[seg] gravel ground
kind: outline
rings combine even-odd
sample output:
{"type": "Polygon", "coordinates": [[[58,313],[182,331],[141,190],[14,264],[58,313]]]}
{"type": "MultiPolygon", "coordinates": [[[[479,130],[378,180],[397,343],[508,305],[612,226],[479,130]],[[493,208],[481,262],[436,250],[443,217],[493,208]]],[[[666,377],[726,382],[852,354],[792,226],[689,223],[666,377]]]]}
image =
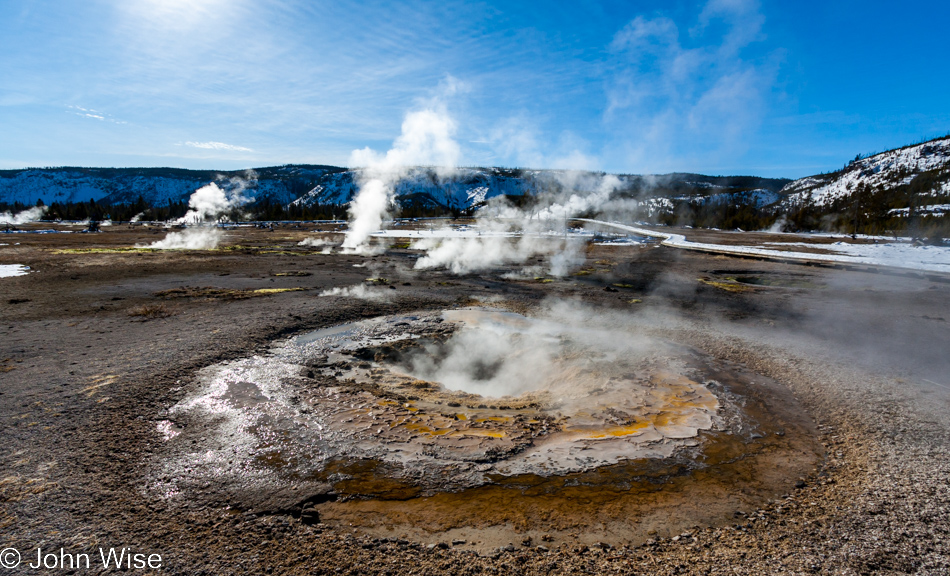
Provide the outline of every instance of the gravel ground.
{"type": "MultiPolygon", "coordinates": [[[[895,277],[683,253],[667,248],[640,249],[599,247],[588,253],[589,275],[548,283],[505,280],[497,273],[456,278],[441,272],[413,275],[411,252],[397,248],[374,259],[294,253],[303,230],[243,231],[228,241],[243,248],[209,253],[54,253],[52,249],[127,246],[152,236],[140,230],[115,229],[96,235],[17,235],[20,245],[0,247],[0,263],[31,265],[33,274],[0,280],[0,415],[4,442],[0,452],[0,547],[15,547],[32,563],[37,550],[77,552],[124,546],[163,556],[161,572],[172,574],[854,574],[950,574],[948,444],[950,395],[948,361],[950,285],[942,277],[895,277]],[[374,315],[451,306],[498,296],[529,308],[549,298],[575,298],[602,310],[634,312],[646,331],[689,344],[723,360],[738,362],[787,386],[815,421],[827,458],[789,492],[756,509],[742,509],[712,526],[697,526],[674,536],[659,534],[638,546],[610,547],[518,541],[481,555],[446,540],[437,544],[365,537],[342,526],[306,523],[290,515],[258,515],[155,498],[143,489],[143,468],[160,442],[153,423],[158,413],[181,398],[197,368],[264,349],[275,338],[374,315]],[[384,275],[396,286],[390,299],[378,302],[317,296],[322,290],[384,275]],[[796,281],[738,290],[725,288],[739,274],[796,281]],[[223,290],[172,298],[155,294],[187,286],[223,290]],[[303,288],[293,292],[250,295],[261,288],[303,288]]],[[[23,564],[7,573],[39,573],[23,564]]]]}

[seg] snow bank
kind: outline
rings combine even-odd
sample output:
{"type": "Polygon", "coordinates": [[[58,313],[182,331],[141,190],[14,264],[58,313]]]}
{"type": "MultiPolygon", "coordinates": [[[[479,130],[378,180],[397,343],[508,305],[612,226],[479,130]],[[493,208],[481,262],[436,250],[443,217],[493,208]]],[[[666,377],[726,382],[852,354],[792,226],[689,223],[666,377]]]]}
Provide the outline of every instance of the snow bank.
{"type": "Polygon", "coordinates": [[[950,273],[950,247],[922,246],[899,243],[877,244],[854,244],[839,242],[829,245],[808,245],[813,247],[828,248],[835,254],[820,254],[777,250],[750,246],[731,246],[687,241],[683,235],[660,232],[609,222],[581,219],[583,221],[611,227],[633,233],[662,239],[661,245],[679,248],[739,255],[746,255],[795,260],[879,266],[950,273]]]}

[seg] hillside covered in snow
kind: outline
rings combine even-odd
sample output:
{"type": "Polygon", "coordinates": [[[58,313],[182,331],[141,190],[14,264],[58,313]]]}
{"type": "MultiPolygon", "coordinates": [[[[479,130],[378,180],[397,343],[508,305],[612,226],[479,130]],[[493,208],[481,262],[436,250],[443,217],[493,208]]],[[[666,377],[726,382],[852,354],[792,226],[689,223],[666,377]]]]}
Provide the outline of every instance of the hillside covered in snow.
{"type": "MultiPolygon", "coordinates": [[[[157,206],[184,201],[197,189],[211,182],[239,183],[246,188],[245,195],[259,202],[287,206],[346,205],[359,191],[360,171],[340,167],[287,165],[276,167],[230,172],[202,171],[167,168],[52,168],[0,171],[0,204],[33,206],[39,201],[47,205],[94,201],[110,205],[136,203],[140,198],[148,205],[157,206]]],[[[395,186],[396,198],[402,206],[419,206],[432,209],[464,210],[476,207],[496,196],[517,197],[567,193],[587,194],[600,186],[603,173],[493,168],[460,168],[442,175],[430,167],[409,168],[395,186]]],[[[662,175],[617,175],[615,195],[616,199],[682,199],[712,203],[753,201],[757,206],[775,202],[779,190],[788,180],[742,176],[734,177],[710,176],[683,173],[662,175]]],[[[662,200],[656,206],[667,206],[662,200]]]]}
{"type": "Polygon", "coordinates": [[[132,204],[141,197],[149,205],[163,205],[170,202],[186,201],[195,190],[212,182],[239,179],[246,181],[248,195],[260,199],[266,198],[281,204],[289,203],[313,188],[317,181],[329,174],[341,172],[346,169],[330,166],[289,165],[246,171],[205,171],[168,168],[80,168],[76,167],[42,168],[0,171],[0,203],[11,205],[18,202],[25,205],[35,205],[39,200],[45,204],[87,202],[91,200],[108,204],[132,204]]]}
{"type": "Polygon", "coordinates": [[[947,228],[948,223],[942,218],[950,212],[950,136],[855,159],[839,171],[803,178],[790,183],[781,190],[783,198],[775,207],[775,213],[784,216],[794,228],[806,229],[821,228],[851,231],[855,228],[863,233],[882,233],[916,226],[924,229],[947,228]]]}
{"type": "Polygon", "coordinates": [[[854,194],[865,190],[874,191],[906,187],[919,180],[919,185],[912,190],[922,197],[941,198],[950,192],[950,138],[943,138],[919,144],[888,151],[852,161],[842,170],[832,173],[809,177],[793,181],[783,188],[782,193],[787,197],[784,204],[793,205],[802,203],[829,206],[837,200],[849,198],[854,194]]]}
{"type": "MultiPolygon", "coordinates": [[[[460,168],[447,175],[440,175],[432,168],[419,167],[408,170],[406,176],[395,185],[396,198],[403,204],[419,204],[424,206],[466,209],[499,195],[516,196],[539,194],[544,188],[542,174],[553,171],[529,171],[494,168],[460,168]]],[[[295,204],[307,205],[318,204],[346,204],[358,193],[360,173],[356,169],[341,172],[327,175],[318,181],[312,189],[295,200],[295,204]]]]}
{"type": "MultiPolygon", "coordinates": [[[[603,173],[499,168],[460,168],[444,173],[429,167],[408,168],[395,185],[395,196],[404,216],[472,213],[490,199],[503,196],[522,206],[562,201],[572,195],[598,200],[587,202],[584,215],[613,217],[627,221],[649,221],[663,224],[732,229],[817,230],[879,234],[916,227],[924,236],[950,227],[950,167],[950,136],[855,159],[839,171],[794,180],[741,176],[711,176],[688,173],[657,175],[608,175],[603,173]],[[609,180],[610,193],[605,196],[601,187],[609,180]]],[[[46,217],[96,217],[97,208],[81,208],[91,200],[100,205],[99,215],[138,214],[157,219],[180,216],[192,192],[214,181],[228,190],[240,189],[249,202],[244,205],[244,217],[268,220],[341,218],[359,190],[362,174],[358,169],[311,165],[287,165],[232,172],[201,171],[166,168],[50,168],[0,171],[0,211],[42,204],[79,205],[81,210],[51,209],[46,217]]]]}

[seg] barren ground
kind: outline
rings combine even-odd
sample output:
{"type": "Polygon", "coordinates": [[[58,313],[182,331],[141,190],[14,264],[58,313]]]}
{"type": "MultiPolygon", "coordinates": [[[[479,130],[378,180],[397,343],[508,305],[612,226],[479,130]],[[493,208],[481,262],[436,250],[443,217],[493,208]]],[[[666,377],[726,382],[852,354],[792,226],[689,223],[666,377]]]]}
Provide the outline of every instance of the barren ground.
{"type": "MultiPolygon", "coordinates": [[[[326,254],[296,245],[315,227],[233,230],[217,251],[115,251],[162,237],[144,228],[110,227],[100,234],[2,234],[0,264],[26,264],[34,270],[26,276],[0,279],[0,512],[0,546],[29,551],[129,546],[163,555],[163,572],[174,574],[577,574],[946,574],[950,569],[950,463],[948,449],[950,393],[950,278],[897,276],[712,256],[661,247],[590,247],[584,274],[553,281],[503,279],[504,270],[458,277],[444,272],[412,273],[415,252],[398,246],[375,258],[326,254]],[[521,530],[534,538],[487,550],[452,544],[452,535],[416,531],[383,538],[329,519],[346,515],[325,508],[325,522],[307,524],[294,514],[163,498],[145,489],[145,473],[164,441],[154,425],[161,412],[185,397],[199,368],[265,350],[275,339],[367,317],[468,305],[490,297],[528,312],[553,298],[575,300],[607,313],[630,313],[646,333],[694,347],[717,360],[772,378],[803,407],[821,458],[798,477],[772,479],[775,490],[754,507],[740,505],[674,531],[660,524],[624,545],[593,545],[583,532],[547,543],[537,522],[521,530]],[[380,301],[318,296],[324,289],[357,285],[370,277],[387,277],[391,297],[380,301]]],[[[733,487],[740,493],[757,478],[737,478],[733,487]]],[[[489,514],[499,515],[491,498],[479,500],[489,514]]]]}

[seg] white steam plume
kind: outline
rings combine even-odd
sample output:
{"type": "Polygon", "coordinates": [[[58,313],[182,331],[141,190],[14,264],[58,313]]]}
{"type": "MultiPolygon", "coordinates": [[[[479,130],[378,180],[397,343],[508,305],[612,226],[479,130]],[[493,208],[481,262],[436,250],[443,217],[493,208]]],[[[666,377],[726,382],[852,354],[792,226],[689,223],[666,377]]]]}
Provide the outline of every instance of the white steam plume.
{"type": "Polygon", "coordinates": [[[439,177],[449,176],[458,162],[461,150],[453,138],[457,126],[441,102],[435,100],[429,108],[408,113],[403,121],[401,135],[395,140],[392,147],[384,156],[368,148],[354,151],[349,164],[362,167],[359,172],[360,190],[349,206],[350,221],[342,247],[352,253],[367,253],[372,251],[369,247],[370,234],[379,230],[394,204],[394,185],[407,174],[409,168],[416,165],[434,166],[439,177]]]}
{"type": "Polygon", "coordinates": [[[333,249],[334,243],[324,238],[318,237],[307,237],[298,243],[299,246],[318,248],[322,247],[320,254],[328,255],[333,253],[333,249]]]}
{"type": "Polygon", "coordinates": [[[768,229],[764,230],[765,232],[774,233],[780,233],[785,231],[785,229],[788,224],[787,220],[786,215],[782,214],[768,229]]]}
{"type": "Polygon", "coordinates": [[[615,175],[606,175],[598,176],[590,173],[572,172],[565,172],[558,175],[558,180],[570,194],[568,198],[560,201],[556,201],[538,212],[535,216],[541,220],[566,220],[588,211],[597,209],[604,205],[610,198],[611,194],[623,184],[615,175]]]}
{"type": "MultiPolygon", "coordinates": [[[[257,180],[258,174],[252,170],[247,170],[244,178],[236,177],[228,178],[222,189],[215,181],[196,190],[189,199],[189,211],[175,222],[182,224],[192,224],[200,227],[206,220],[218,221],[226,217],[227,212],[254,199],[244,194],[248,187],[257,180]]],[[[150,244],[148,248],[208,250],[216,248],[224,236],[223,232],[213,227],[186,228],[183,232],[170,232],[164,239],[150,244]]],[[[219,181],[223,182],[225,178],[219,177],[219,181]]]]}
{"type": "Polygon", "coordinates": [[[224,237],[224,233],[220,229],[212,227],[195,227],[186,229],[181,232],[169,232],[164,239],[155,242],[149,245],[148,248],[165,249],[207,250],[214,249],[224,237]]]}
{"type": "Polygon", "coordinates": [[[14,215],[9,211],[0,213],[0,224],[19,225],[39,221],[47,210],[47,206],[37,206],[20,212],[14,215]]]}
{"type": "MultiPolygon", "coordinates": [[[[660,349],[662,345],[631,329],[631,318],[623,314],[614,314],[607,317],[577,302],[548,302],[536,317],[527,318],[499,311],[459,310],[448,313],[448,320],[464,322],[448,339],[428,344],[424,352],[411,355],[407,360],[412,375],[428,381],[439,382],[448,388],[491,397],[516,396],[532,390],[543,390],[553,394],[563,402],[560,410],[571,412],[571,397],[582,398],[583,408],[590,410],[590,389],[607,387],[610,365],[620,359],[626,362],[634,361],[660,349]]],[[[630,388],[609,392],[630,395],[630,388]]]]}
{"type": "Polygon", "coordinates": [[[457,274],[461,274],[494,268],[505,265],[524,263],[533,258],[541,257],[547,260],[548,273],[555,276],[564,276],[583,261],[583,241],[566,235],[567,220],[592,210],[597,210],[608,202],[612,193],[622,185],[616,176],[567,171],[557,173],[548,197],[538,199],[542,204],[530,210],[523,210],[500,200],[491,202],[479,212],[477,225],[486,235],[474,237],[427,238],[414,243],[413,248],[425,250],[427,254],[415,262],[415,269],[446,268],[457,274]]]}
{"type": "Polygon", "coordinates": [[[254,198],[243,195],[249,186],[257,181],[258,176],[256,172],[248,169],[245,173],[245,178],[235,177],[229,178],[224,188],[213,182],[196,190],[189,199],[189,211],[181,218],[176,221],[180,223],[200,223],[206,220],[213,220],[217,219],[230,210],[245,204],[254,198]]]}
{"type": "Polygon", "coordinates": [[[368,288],[363,283],[349,287],[338,287],[326,290],[319,294],[320,297],[334,296],[347,297],[368,300],[381,300],[386,298],[387,294],[381,290],[368,288]]]}
{"type": "Polygon", "coordinates": [[[534,257],[546,257],[549,265],[547,271],[553,276],[564,276],[575,266],[583,262],[583,240],[572,237],[565,237],[556,231],[542,231],[537,225],[521,230],[514,228],[525,221],[496,221],[485,222],[483,228],[502,230],[515,234],[489,234],[477,237],[424,238],[413,243],[412,248],[426,251],[425,255],[416,261],[414,269],[446,268],[456,274],[465,274],[495,268],[506,265],[523,263],[534,257]]]}

